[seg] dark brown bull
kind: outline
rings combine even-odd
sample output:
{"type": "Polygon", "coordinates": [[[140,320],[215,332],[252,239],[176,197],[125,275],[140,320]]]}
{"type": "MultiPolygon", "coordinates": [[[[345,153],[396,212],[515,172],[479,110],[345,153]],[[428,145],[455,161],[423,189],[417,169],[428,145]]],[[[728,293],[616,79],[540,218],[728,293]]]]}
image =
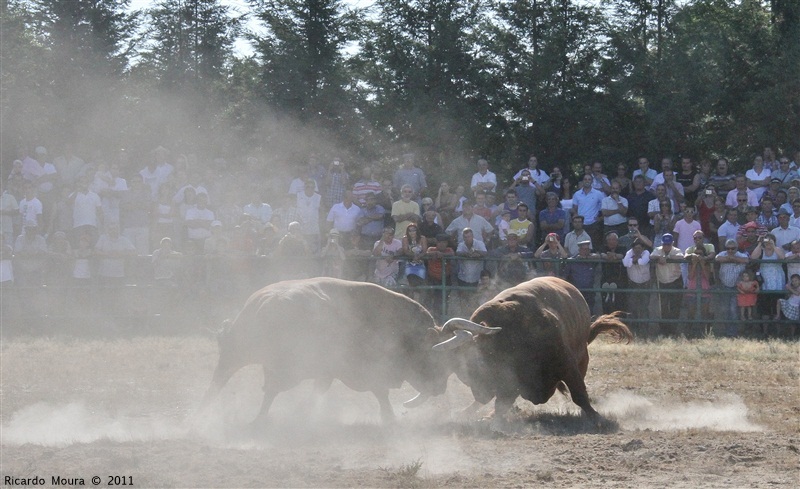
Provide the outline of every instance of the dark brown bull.
{"type": "Polygon", "coordinates": [[[547,403],[558,387],[563,393],[565,384],[574,402],[589,416],[598,422],[601,418],[591,406],[584,381],[589,359],[587,347],[600,333],[608,333],[620,340],[631,341],[633,337],[628,328],[618,320],[615,314],[601,316],[592,323],[588,306],[580,292],[570,283],[555,277],[539,277],[505,290],[481,306],[472,314],[470,321],[476,324],[472,332],[464,331],[458,322],[454,322],[454,336],[433,348],[440,351],[454,349],[467,342],[471,346],[458,349],[463,361],[462,367],[456,369],[459,378],[470,386],[475,400],[483,405],[495,397],[495,411],[497,416],[503,416],[519,395],[535,404],[547,403]],[[478,325],[503,329],[499,333],[489,336],[481,334],[478,325]]]}
{"type": "Polygon", "coordinates": [[[264,397],[257,421],[261,421],[267,414],[276,395],[295,386],[305,379],[316,379],[319,385],[327,385],[334,377],[356,391],[371,391],[379,402],[383,421],[393,419],[393,411],[388,398],[389,388],[399,388],[405,380],[421,394],[405,403],[415,407],[429,396],[443,394],[451,371],[445,366],[450,357],[434,351],[431,346],[441,341],[441,332],[430,313],[421,305],[405,296],[370,283],[352,282],[329,278],[277,282],[254,293],[234,321],[227,324],[219,337],[220,358],[204,401],[204,405],[213,399],[234,373],[244,366],[260,363],[264,371],[264,397]]]}

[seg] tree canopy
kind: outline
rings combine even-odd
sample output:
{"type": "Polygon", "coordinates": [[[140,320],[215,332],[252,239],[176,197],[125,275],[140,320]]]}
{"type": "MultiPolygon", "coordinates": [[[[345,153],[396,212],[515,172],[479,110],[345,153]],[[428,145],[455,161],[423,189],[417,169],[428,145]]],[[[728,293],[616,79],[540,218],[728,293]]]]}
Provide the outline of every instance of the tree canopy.
{"type": "Polygon", "coordinates": [[[221,0],[158,0],[142,11],[131,11],[129,0],[5,0],[0,4],[2,39],[0,58],[3,163],[6,167],[19,145],[76,143],[111,151],[123,147],[185,146],[212,159],[221,155],[242,159],[258,152],[299,161],[303,152],[336,153],[364,163],[391,159],[413,150],[422,164],[442,172],[471,172],[474,159],[485,156],[501,171],[508,171],[535,152],[544,163],[576,166],[594,159],[608,165],[633,161],[638,155],[688,155],[697,160],[723,155],[744,166],[766,145],[790,155],[800,148],[800,3],[789,0],[607,0],[593,5],[573,0],[377,0],[369,7],[359,9],[342,0],[250,0],[246,11],[237,11],[221,0]],[[252,47],[252,54],[239,53],[233,46],[245,39],[252,47]]]}

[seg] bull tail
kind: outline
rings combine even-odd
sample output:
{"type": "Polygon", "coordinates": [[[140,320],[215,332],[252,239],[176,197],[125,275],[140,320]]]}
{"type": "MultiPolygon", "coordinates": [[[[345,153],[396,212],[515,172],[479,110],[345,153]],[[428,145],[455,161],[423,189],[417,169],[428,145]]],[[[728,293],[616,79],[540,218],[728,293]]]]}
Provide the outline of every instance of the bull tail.
{"type": "Polygon", "coordinates": [[[601,334],[607,334],[613,337],[615,342],[620,342],[631,343],[633,340],[633,335],[627,326],[619,319],[624,313],[621,311],[617,311],[610,314],[601,315],[591,324],[588,341],[589,345],[595,338],[601,334]]]}

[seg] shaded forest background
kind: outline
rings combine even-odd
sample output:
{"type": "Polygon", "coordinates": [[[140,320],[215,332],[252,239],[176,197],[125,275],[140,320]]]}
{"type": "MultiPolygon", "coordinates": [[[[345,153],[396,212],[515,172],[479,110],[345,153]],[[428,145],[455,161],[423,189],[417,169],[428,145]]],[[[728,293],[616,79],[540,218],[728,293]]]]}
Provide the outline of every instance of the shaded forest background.
{"type": "Polygon", "coordinates": [[[696,160],[724,155],[741,168],[766,146],[791,155],[800,148],[800,3],[796,0],[605,0],[600,3],[568,0],[379,0],[359,9],[341,0],[249,0],[246,11],[237,11],[219,0],[160,0],[143,10],[131,11],[129,0],[0,0],[2,42],[0,116],[3,166],[7,167],[21,148],[44,144],[56,155],[67,142],[87,152],[111,155],[123,148],[140,161],[157,145],[200,156],[209,162],[221,156],[234,164],[254,155],[263,164],[302,165],[310,153],[390,166],[404,152],[415,151],[419,164],[435,175],[472,174],[476,157],[485,156],[502,176],[536,153],[546,169],[555,163],[576,167],[595,158],[608,166],[637,158],[688,155],[696,160]],[[244,37],[253,45],[252,55],[235,52],[233,42],[244,37]]]}

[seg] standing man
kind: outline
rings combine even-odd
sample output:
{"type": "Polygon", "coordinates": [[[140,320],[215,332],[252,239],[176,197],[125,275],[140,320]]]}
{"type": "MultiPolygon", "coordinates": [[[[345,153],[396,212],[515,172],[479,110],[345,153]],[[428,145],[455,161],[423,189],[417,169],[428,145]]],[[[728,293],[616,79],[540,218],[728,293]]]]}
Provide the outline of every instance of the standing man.
{"type": "Polygon", "coordinates": [[[573,230],[566,234],[564,241],[564,246],[571,257],[577,254],[579,249],[577,243],[588,240],[591,245],[591,238],[584,228],[583,224],[584,220],[583,216],[577,215],[572,218],[572,224],[573,230]]]}
{"type": "Polygon", "coordinates": [[[471,183],[471,187],[474,197],[479,191],[490,192],[494,192],[497,184],[496,174],[490,171],[489,170],[489,165],[486,159],[480,158],[477,163],[478,171],[472,176],[471,183]]]}
{"type": "Polygon", "coordinates": [[[595,268],[599,264],[595,261],[599,256],[591,252],[591,242],[586,239],[578,243],[578,253],[568,259],[565,271],[564,278],[578,288],[581,292],[589,306],[590,313],[594,314],[595,299],[596,293],[586,289],[592,289],[594,285],[595,268]]]}
{"type": "Polygon", "coordinates": [[[615,232],[619,235],[626,233],[626,217],[628,210],[628,200],[620,195],[621,188],[619,183],[615,181],[610,186],[611,190],[610,194],[602,200],[602,207],[601,211],[603,216],[604,231],[607,235],[610,232],[615,232]]]}
{"type": "Polygon", "coordinates": [[[645,235],[649,235],[651,230],[650,219],[648,212],[649,203],[656,198],[655,194],[645,188],[645,178],[641,175],[636,175],[632,181],[633,191],[627,195],[628,203],[628,217],[635,217],[641,228],[641,232],[645,235]]]}
{"type": "Polygon", "coordinates": [[[462,214],[451,222],[445,230],[447,234],[456,239],[459,244],[464,241],[463,231],[466,227],[475,232],[479,232],[483,242],[486,243],[489,238],[493,235],[494,229],[492,225],[484,218],[474,213],[472,201],[467,200],[462,205],[462,214]]]}
{"type": "Polygon", "coordinates": [[[353,238],[356,230],[358,218],[360,214],[360,208],[353,202],[353,195],[351,190],[346,190],[343,197],[343,201],[333,205],[329,212],[326,220],[332,228],[339,231],[341,239],[340,243],[343,248],[347,250],[354,248],[353,238]]]}
{"type": "Polygon", "coordinates": [[[579,215],[583,217],[583,226],[588,234],[593,243],[601,243],[603,234],[602,223],[599,219],[602,207],[602,201],[605,197],[605,193],[593,188],[593,176],[588,174],[583,176],[582,185],[581,189],[575,192],[573,196],[572,216],[579,215]]]}
{"type": "Polygon", "coordinates": [[[726,336],[735,338],[738,334],[739,328],[736,322],[739,318],[737,303],[737,292],[736,285],[740,275],[744,271],[749,260],[749,255],[738,250],[737,242],[733,239],[727,239],[724,243],[724,251],[722,251],[715,257],[715,261],[719,264],[719,279],[721,286],[727,293],[718,295],[720,303],[715,310],[720,311],[718,319],[727,319],[729,322],[726,328],[726,336]]]}
{"type": "MultiPolygon", "coordinates": [[[[674,239],[671,234],[667,233],[662,236],[662,246],[656,248],[650,256],[656,261],[656,275],[661,307],[661,319],[675,320],[679,318],[683,295],[677,291],[683,290],[683,282],[680,263],[684,258],[683,253],[673,245],[674,239]]],[[[662,334],[669,336],[676,336],[679,331],[675,322],[661,323],[660,329],[662,334]]]]}
{"type": "Polygon", "coordinates": [[[403,155],[403,164],[395,173],[393,177],[393,186],[398,189],[402,189],[403,185],[410,185],[414,196],[420,196],[427,187],[426,178],[423,170],[414,165],[414,153],[408,153],[403,155]]]}
{"type": "Polygon", "coordinates": [[[658,174],[656,170],[650,167],[650,164],[648,159],[644,157],[640,157],[637,161],[638,169],[634,170],[632,176],[634,179],[641,174],[645,187],[648,188],[652,185],[655,178],[658,174]]]}
{"type": "Polygon", "coordinates": [[[628,288],[641,290],[641,293],[631,293],[627,299],[630,310],[634,318],[640,320],[644,320],[649,317],[648,310],[650,295],[648,291],[651,287],[650,254],[642,241],[637,239],[633,243],[632,248],[628,250],[622,260],[622,264],[626,269],[628,277],[628,288]]]}

